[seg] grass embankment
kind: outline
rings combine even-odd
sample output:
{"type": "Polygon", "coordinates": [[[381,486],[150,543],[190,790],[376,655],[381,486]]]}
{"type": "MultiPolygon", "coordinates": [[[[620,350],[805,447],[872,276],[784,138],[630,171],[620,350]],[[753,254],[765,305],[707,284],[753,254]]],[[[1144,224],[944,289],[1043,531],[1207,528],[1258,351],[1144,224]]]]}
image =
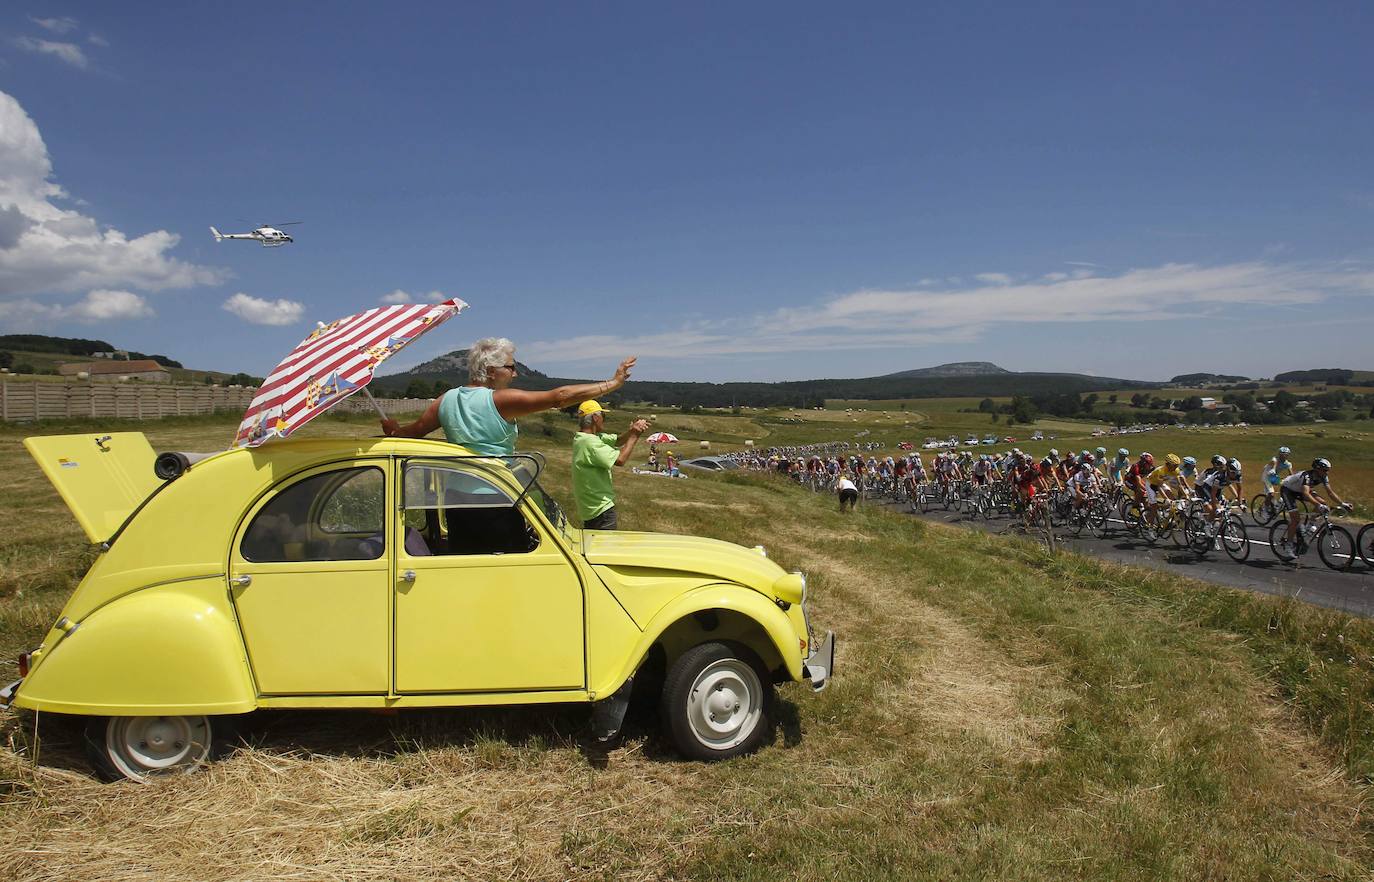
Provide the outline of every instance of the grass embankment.
{"type": "MultiPolygon", "coordinates": [[[[1363,804],[1374,768],[1369,701],[1374,625],[1338,614],[1069,556],[1049,557],[1030,545],[921,523],[872,509],[841,517],[831,501],[762,477],[739,475],[674,482],[618,474],[624,526],[766,544],[775,560],[811,574],[813,621],[839,633],[836,681],[825,694],[782,689],[778,739],[756,756],[716,766],[678,762],[646,723],[633,724],[625,744],[603,760],[584,746],[579,709],[482,712],[280,714],[253,729],[252,746],[198,775],[148,786],[96,784],[85,775],[70,731],[55,726],[35,745],[29,715],[2,718],[15,752],[0,754],[1,877],[18,879],[549,878],[1180,879],[1366,879],[1374,868],[1363,804]]],[[[54,617],[79,571],[80,533],[7,431],[0,438],[10,528],[0,540],[0,659],[34,642],[54,617]]],[[[228,424],[148,429],[158,449],[212,449],[225,443],[228,424]]],[[[546,438],[534,421],[521,444],[550,454],[548,487],[567,499],[566,428],[546,438]]],[[[364,424],[342,421],[321,424],[312,434],[356,435],[364,424]]]]}

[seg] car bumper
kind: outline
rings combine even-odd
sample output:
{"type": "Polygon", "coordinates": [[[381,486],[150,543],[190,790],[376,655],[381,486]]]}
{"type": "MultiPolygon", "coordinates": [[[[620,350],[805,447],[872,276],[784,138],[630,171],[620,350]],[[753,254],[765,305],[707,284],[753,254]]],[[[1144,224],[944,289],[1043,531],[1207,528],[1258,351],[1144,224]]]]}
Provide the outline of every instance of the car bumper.
{"type": "Polygon", "coordinates": [[[21,678],[0,689],[0,706],[7,706],[11,705],[19,687],[24,680],[21,678]]]}
{"type": "Polygon", "coordinates": [[[834,656],[834,631],[827,631],[824,639],[819,645],[815,646],[803,665],[802,672],[803,677],[810,681],[813,691],[818,692],[826,688],[833,674],[834,656]]]}

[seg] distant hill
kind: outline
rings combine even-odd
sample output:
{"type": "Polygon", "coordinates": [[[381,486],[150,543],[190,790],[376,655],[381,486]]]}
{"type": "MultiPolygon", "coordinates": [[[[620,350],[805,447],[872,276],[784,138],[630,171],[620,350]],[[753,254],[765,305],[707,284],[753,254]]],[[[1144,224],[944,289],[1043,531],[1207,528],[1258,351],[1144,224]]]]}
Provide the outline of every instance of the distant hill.
{"type": "MultiPolygon", "coordinates": [[[[0,335],[0,350],[14,353],[35,352],[77,356],[80,359],[87,359],[96,352],[124,351],[103,340],[92,340],[80,338],[67,338],[36,334],[0,335]]],[[[182,368],[182,364],[163,355],[128,351],[128,358],[132,360],[150,359],[168,368],[182,368]]]]}
{"type": "Polygon", "coordinates": [[[922,378],[938,378],[980,376],[1007,375],[1013,373],[989,362],[957,362],[944,364],[933,367],[917,369],[882,375],[879,379],[922,378]]]}
{"type": "MultiPolygon", "coordinates": [[[[430,360],[399,374],[390,376],[404,376],[408,378],[443,379],[454,385],[460,385],[468,381],[467,359],[468,350],[456,350],[430,360]]],[[[517,373],[522,376],[547,379],[546,375],[516,360],[517,373]]]]}
{"type": "MultiPolygon", "coordinates": [[[[821,379],[772,383],[754,382],[709,383],[662,381],[631,381],[612,398],[622,401],[639,401],[675,406],[728,407],[737,405],[756,407],[781,406],[822,406],[825,400],[839,398],[872,400],[901,398],[1040,395],[1131,389],[1157,389],[1162,384],[1075,374],[1027,372],[1011,372],[986,362],[967,362],[876,377],[821,379]],[[961,371],[950,375],[922,373],[947,369],[961,371]]],[[[372,387],[393,394],[403,394],[414,381],[442,384],[445,388],[467,383],[466,350],[457,350],[401,373],[378,377],[372,387]]],[[[520,372],[514,384],[516,388],[540,390],[587,380],[552,377],[516,362],[520,372]]]]}
{"type": "Polygon", "coordinates": [[[1367,385],[1374,381],[1374,371],[1365,371],[1332,368],[1330,369],[1316,369],[1292,371],[1276,374],[1273,379],[1277,383],[1306,384],[1317,383],[1331,385],[1367,385]]]}
{"type": "Polygon", "coordinates": [[[1251,378],[1237,375],[1227,375],[1207,373],[1192,373],[1173,377],[1169,382],[1176,385],[1200,385],[1223,384],[1246,382],[1251,378]]]}

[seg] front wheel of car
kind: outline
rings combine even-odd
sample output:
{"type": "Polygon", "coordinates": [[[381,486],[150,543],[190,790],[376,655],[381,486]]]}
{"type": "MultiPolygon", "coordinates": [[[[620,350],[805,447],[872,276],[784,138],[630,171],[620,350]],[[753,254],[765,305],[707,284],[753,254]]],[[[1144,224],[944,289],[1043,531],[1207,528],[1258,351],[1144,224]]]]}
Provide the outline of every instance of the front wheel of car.
{"type": "Polygon", "coordinates": [[[719,642],[700,644],[684,653],[671,666],[666,676],[661,699],[661,715],[666,732],[684,757],[705,761],[717,761],[743,755],[757,749],[767,735],[773,694],[772,685],[761,673],[757,659],[746,649],[719,642]]]}
{"type": "Polygon", "coordinates": [[[216,756],[218,748],[227,743],[232,730],[229,717],[189,716],[162,716],[97,717],[88,723],[85,735],[87,755],[98,776],[107,781],[126,779],[145,782],[154,777],[196,771],[203,767],[216,756]]]}

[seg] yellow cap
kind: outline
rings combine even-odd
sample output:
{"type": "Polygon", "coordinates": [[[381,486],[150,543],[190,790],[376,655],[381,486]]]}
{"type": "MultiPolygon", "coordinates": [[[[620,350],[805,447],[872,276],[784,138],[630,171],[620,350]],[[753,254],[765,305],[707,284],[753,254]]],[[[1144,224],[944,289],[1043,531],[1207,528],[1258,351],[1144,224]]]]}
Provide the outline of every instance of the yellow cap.
{"type": "Polygon", "coordinates": [[[596,400],[588,400],[579,405],[577,412],[579,417],[591,414],[606,411],[596,400]]]}

